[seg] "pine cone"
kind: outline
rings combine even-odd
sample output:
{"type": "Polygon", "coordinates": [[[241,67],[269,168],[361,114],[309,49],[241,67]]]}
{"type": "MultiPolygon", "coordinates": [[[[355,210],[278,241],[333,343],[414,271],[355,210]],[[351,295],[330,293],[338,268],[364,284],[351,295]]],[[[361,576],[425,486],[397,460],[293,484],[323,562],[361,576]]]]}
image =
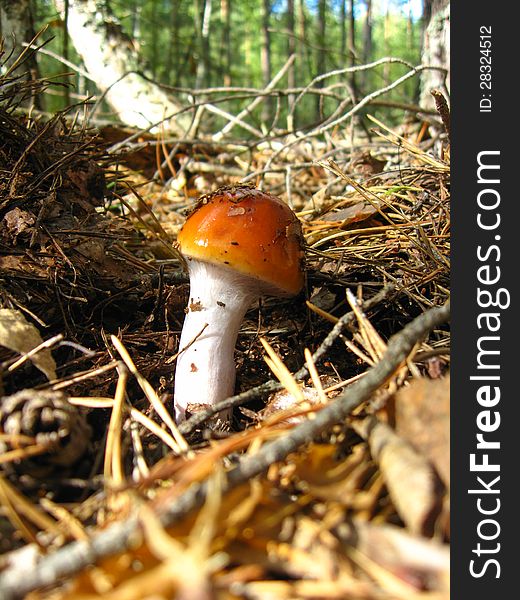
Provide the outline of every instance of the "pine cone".
{"type": "MultiPolygon", "coordinates": [[[[0,432],[11,435],[23,435],[35,438],[36,443],[48,446],[46,452],[40,455],[2,464],[6,472],[15,472],[20,475],[25,474],[40,478],[50,475],[57,467],[69,467],[78,461],[87,449],[91,434],[91,429],[87,422],[84,414],[75,406],[69,403],[65,394],[57,391],[26,389],[0,399],[0,432]]],[[[13,447],[0,440],[0,453],[13,449],[13,447]]]]}

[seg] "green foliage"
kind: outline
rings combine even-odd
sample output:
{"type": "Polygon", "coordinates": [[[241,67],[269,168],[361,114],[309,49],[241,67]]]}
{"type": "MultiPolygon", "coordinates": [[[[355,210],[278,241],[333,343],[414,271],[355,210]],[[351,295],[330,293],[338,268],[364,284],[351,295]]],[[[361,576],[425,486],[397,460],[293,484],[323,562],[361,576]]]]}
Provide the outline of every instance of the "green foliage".
{"type": "MultiPolygon", "coordinates": [[[[109,0],[110,7],[140,51],[148,71],[157,81],[170,86],[192,89],[195,85],[198,65],[202,58],[201,38],[198,34],[205,0],[109,0]]],[[[222,11],[222,0],[213,0],[209,42],[211,68],[207,83],[214,87],[224,86],[227,81],[234,87],[263,88],[261,61],[263,0],[228,0],[230,8],[230,45],[231,65],[227,67],[224,43],[225,24],[222,11]]],[[[367,0],[357,0],[354,4],[356,38],[353,45],[354,53],[341,51],[342,29],[346,27],[348,46],[353,48],[348,36],[348,22],[342,21],[342,0],[327,0],[325,44],[320,39],[318,24],[318,0],[295,0],[295,81],[297,87],[304,87],[317,75],[318,53],[324,47],[326,71],[361,64],[367,0]]],[[[403,10],[409,4],[394,0],[388,3],[389,11],[386,15],[379,11],[380,3],[373,3],[371,61],[386,56],[400,57],[414,65],[419,64],[422,35],[421,21],[411,19],[403,10]]],[[[276,74],[288,58],[288,27],[287,1],[273,0],[271,4],[270,25],[271,74],[276,74]]],[[[63,29],[51,0],[33,0],[36,29],[49,25],[43,38],[55,37],[46,48],[57,55],[63,55],[63,29]]],[[[357,99],[389,84],[407,71],[404,65],[384,65],[355,77],[357,99]]],[[[389,101],[404,103],[417,102],[418,78],[413,78],[383,98],[389,101]]],[[[307,126],[317,119],[316,96],[307,95],[298,105],[296,126],[307,126]]],[[[346,74],[326,78],[322,87],[333,86],[332,91],[341,97],[348,97],[351,78],[346,74]]],[[[41,75],[46,76],[60,74],[71,70],[50,56],[40,56],[41,75]]],[[[73,79],[79,93],[95,93],[93,85],[76,73],[73,79]]],[[[338,105],[338,99],[324,99],[321,106],[322,114],[330,114],[338,105]]],[[[279,105],[278,127],[284,126],[288,103],[283,97],[279,105]]],[[[247,100],[227,101],[224,108],[230,112],[237,112],[247,100]]],[[[56,97],[48,99],[48,110],[63,108],[63,99],[56,97]]],[[[69,42],[69,60],[80,67],[82,63],[69,42]]],[[[402,110],[387,109],[384,117],[402,119],[402,110]]],[[[279,88],[288,87],[286,78],[279,83],[279,88]]],[[[260,125],[259,111],[252,116],[260,125]]]]}

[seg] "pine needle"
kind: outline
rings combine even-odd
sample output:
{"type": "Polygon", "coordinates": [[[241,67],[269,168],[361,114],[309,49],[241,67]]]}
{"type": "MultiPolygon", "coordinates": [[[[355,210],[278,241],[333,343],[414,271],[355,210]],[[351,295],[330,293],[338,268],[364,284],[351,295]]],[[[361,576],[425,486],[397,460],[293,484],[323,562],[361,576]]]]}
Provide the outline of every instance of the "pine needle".
{"type": "Polygon", "coordinates": [[[336,324],[337,323],[339,319],[315,305],[309,301],[306,301],[306,306],[311,310],[323,318],[327,320],[332,323],[336,324]]]}
{"type": "Polygon", "coordinates": [[[104,464],[104,471],[105,485],[112,487],[119,488],[124,484],[124,472],[121,457],[121,436],[123,411],[126,392],[126,385],[128,377],[128,371],[123,364],[118,370],[119,374],[116,390],[113,402],[107,437],[104,464]]]}
{"type": "MultiPolygon", "coordinates": [[[[0,474],[0,498],[9,515],[14,518],[17,523],[22,523],[22,529],[26,532],[30,531],[23,523],[21,516],[23,515],[36,526],[40,529],[48,532],[54,536],[61,536],[67,533],[62,526],[52,519],[19,492],[4,478],[0,474]]],[[[30,540],[38,543],[30,533],[30,540]]]]}
{"type": "Polygon", "coordinates": [[[308,370],[313,384],[318,393],[319,398],[321,403],[327,403],[328,400],[323,388],[317,369],[312,357],[312,354],[308,348],[304,348],[304,354],[308,370]]]}
{"type": "Polygon", "coordinates": [[[273,373],[290,394],[294,397],[297,402],[303,402],[304,398],[300,387],[292,375],[283,362],[274,350],[264,338],[259,338],[269,357],[264,357],[264,359],[273,373]]]}
{"type": "Polygon", "coordinates": [[[136,378],[140,387],[157,413],[169,428],[175,440],[176,446],[175,452],[180,455],[189,449],[187,442],[179,431],[174,421],[163,405],[152,386],[139,372],[123,344],[116,336],[112,335],[111,339],[127,368],[136,378]]]}

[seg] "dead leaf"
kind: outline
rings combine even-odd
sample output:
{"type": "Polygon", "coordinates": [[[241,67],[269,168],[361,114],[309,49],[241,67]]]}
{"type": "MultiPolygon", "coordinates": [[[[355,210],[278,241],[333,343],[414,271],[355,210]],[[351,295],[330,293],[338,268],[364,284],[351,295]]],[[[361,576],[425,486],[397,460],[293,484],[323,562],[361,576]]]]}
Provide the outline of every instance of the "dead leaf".
{"type": "Polygon", "coordinates": [[[377,212],[375,207],[363,201],[360,201],[349,207],[340,209],[334,212],[328,213],[321,217],[323,221],[334,222],[340,222],[338,226],[341,229],[346,228],[353,223],[364,221],[372,216],[377,212]]]}
{"type": "Polygon", "coordinates": [[[446,592],[449,588],[450,560],[449,546],[436,541],[413,535],[399,527],[387,524],[377,524],[359,519],[353,518],[351,523],[338,526],[337,533],[343,542],[354,547],[370,559],[400,578],[420,589],[426,589],[430,591],[446,592]]]}
{"type": "Polygon", "coordinates": [[[450,482],[450,376],[433,381],[425,378],[415,380],[407,387],[400,390],[395,397],[395,406],[396,432],[404,438],[431,461],[445,485],[449,488],[450,482]]]}
{"type": "MultiPolygon", "coordinates": [[[[43,341],[37,328],[26,320],[24,316],[20,311],[8,308],[4,308],[0,310],[0,345],[22,355],[27,353],[44,342],[43,341]]],[[[31,357],[31,362],[51,380],[56,378],[56,364],[49,349],[43,349],[31,357]]]]}
{"type": "Polygon", "coordinates": [[[387,161],[385,160],[381,160],[376,157],[369,151],[365,151],[352,160],[351,167],[354,173],[360,174],[366,177],[380,173],[383,171],[387,161]]]}
{"type": "Polygon", "coordinates": [[[367,417],[361,421],[353,424],[355,429],[368,443],[372,455],[378,463],[394,505],[400,516],[412,533],[432,535],[436,519],[441,511],[443,495],[443,487],[440,480],[428,460],[416,451],[407,441],[400,437],[386,424],[373,417],[367,417]]]}
{"type": "Polygon", "coordinates": [[[31,229],[36,220],[32,214],[17,207],[7,212],[0,224],[2,229],[4,229],[7,238],[12,244],[16,244],[17,237],[21,234],[31,229]]]}
{"type": "Polygon", "coordinates": [[[342,459],[337,457],[337,448],[332,444],[312,444],[306,453],[298,458],[294,457],[292,464],[296,467],[293,476],[293,482],[296,488],[321,500],[337,502],[343,506],[353,510],[369,510],[374,503],[379,490],[372,490],[368,483],[372,478],[376,469],[370,458],[366,444],[360,443],[352,448],[352,452],[342,459]]]}
{"type": "Polygon", "coordinates": [[[40,256],[38,264],[26,253],[19,255],[10,255],[0,256],[0,270],[7,274],[28,275],[34,278],[48,279],[48,272],[47,267],[52,267],[55,263],[55,259],[51,257],[41,258],[40,256]]]}

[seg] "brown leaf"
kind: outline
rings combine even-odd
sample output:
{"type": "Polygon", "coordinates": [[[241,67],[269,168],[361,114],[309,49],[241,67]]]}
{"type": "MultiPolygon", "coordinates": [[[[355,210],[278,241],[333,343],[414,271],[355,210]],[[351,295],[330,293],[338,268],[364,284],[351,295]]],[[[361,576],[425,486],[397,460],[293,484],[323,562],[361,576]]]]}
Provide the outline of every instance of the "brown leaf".
{"type": "Polygon", "coordinates": [[[372,455],[378,463],[394,505],[400,516],[412,533],[419,533],[427,535],[433,534],[433,528],[442,506],[443,492],[442,485],[436,473],[427,459],[417,452],[407,441],[400,437],[386,424],[373,417],[368,417],[359,422],[354,424],[355,429],[367,440],[372,455]]]}
{"type": "Polygon", "coordinates": [[[351,523],[338,527],[338,533],[343,542],[352,545],[370,559],[396,576],[420,589],[431,591],[447,592],[449,588],[450,558],[449,546],[411,534],[405,530],[389,524],[377,524],[354,518],[351,523]]]}
{"type": "Polygon", "coordinates": [[[334,212],[328,213],[322,216],[322,221],[336,222],[340,222],[338,226],[342,229],[353,223],[363,221],[374,215],[378,211],[372,206],[364,201],[360,201],[353,205],[346,208],[342,208],[334,212]]]}
{"type": "Polygon", "coordinates": [[[13,244],[16,244],[17,238],[20,234],[31,230],[36,220],[32,214],[17,207],[6,213],[0,224],[0,228],[3,232],[6,239],[13,244]]]}
{"type": "Polygon", "coordinates": [[[46,280],[48,276],[47,266],[52,267],[55,261],[51,258],[40,259],[40,264],[38,264],[27,254],[0,256],[0,270],[9,275],[17,274],[29,275],[36,278],[42,278],[46,280]]]}
{"type": "Polygon", "coordinates": [[[449,390],[450,382],[449,377],[432,381],[424,378],[414,380],[409,386],[400,390],[395,396],[396,426],[397,433],[404,438],[431,461],[445,485],[450,487],[450,441],[449,432],[450,410],[450,397],[449,390]]]}
{"type": "Polygon", "coordinates": [[[373,154],[368,151],[363,152],[352,161],[352,170],[356,173],[361,174],[367,177],[371,175],[377,174],[383,171],[387,161],[385,160],[381,160],[372,155],[373,154]]]}
{"type": "MultiPolygon", "coordinates": [[[[23,355],[43,343],[43,341],[37,328],[26,320],[24,316],[20,311],[6,308],[0,310],[0,345],[18,353],[23,355]]],[[[51,380],[56,378],[56,364],[49,349],[43,349],[31,357],[31,362],[51,380]]]]}

